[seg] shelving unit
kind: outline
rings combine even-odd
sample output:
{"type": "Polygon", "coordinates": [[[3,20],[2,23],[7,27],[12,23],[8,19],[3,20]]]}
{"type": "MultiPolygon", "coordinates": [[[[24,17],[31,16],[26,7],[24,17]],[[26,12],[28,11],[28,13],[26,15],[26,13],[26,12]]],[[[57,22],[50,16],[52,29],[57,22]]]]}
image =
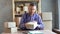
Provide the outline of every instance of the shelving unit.
{"type": "Polygon", "coordinates": [[[41,0],[12,0],[12,4],[13,14],[13,21],[15,22],[20,21],[16,18],[19,17],[23,16],[22,15],[19,10],[20,7],[22,13],[24,13],[23,8],[25,6],[32,2],[35,2],[37,6],[37,13],[40,14],[41,14],[41,0]],[[17,9],[18,7],[18,11],[17,9]]]}

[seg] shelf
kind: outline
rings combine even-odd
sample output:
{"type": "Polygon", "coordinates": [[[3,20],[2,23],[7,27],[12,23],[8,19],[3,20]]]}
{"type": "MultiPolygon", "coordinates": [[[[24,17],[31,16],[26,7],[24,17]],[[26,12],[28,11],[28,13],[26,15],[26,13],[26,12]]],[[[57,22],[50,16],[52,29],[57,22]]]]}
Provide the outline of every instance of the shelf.
{"type": "MultiPolygon", "coordinates": [[[[30,3],[34,2],[36,4],[37,8],[37,14],[38,12],[41,13],[41,0],[12,0],[12,4],[13,14],[13,21],[17,20],[16,19],[16,17],[22,17],[22,16],[21,14],[20,16],[21,12],[19,15],[16,14],[18,13],[17,8],[18,6],[20,8],[20,12],[21,10],[24,11],[21,9],[24,9],[19,6],[22,6],[21,4],[23,4],[23,7],[25,6],[29,6],[30,3]]],[[[25,13],[23,12],[22,12],[23,15],[25,13]]]]}
{"type": "Polygon", "coordinates": [[[22,17],[22,15],[15,15],[15,17],[22,17]]]}
{"type": "Polygon", "coordinates": [[[34,1],[39,2],[39,0],[13,0],[16,1],[34,1]]]}

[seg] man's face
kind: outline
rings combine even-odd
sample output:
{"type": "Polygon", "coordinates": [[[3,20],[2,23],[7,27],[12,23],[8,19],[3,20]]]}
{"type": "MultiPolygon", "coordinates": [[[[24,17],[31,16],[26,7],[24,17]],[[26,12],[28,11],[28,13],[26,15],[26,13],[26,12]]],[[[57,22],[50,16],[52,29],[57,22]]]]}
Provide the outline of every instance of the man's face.
{"type": "Polygon", "coordinates": [[[32,13],[30,14],[35,13],[36,9],[36,6],[29,6],[28,9],[29,13],[32,13]]]}

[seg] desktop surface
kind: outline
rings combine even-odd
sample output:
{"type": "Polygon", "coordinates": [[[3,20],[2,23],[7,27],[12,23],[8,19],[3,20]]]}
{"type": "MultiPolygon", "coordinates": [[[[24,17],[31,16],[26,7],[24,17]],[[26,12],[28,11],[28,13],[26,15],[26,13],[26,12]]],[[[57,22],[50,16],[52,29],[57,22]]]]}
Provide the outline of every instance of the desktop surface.
{"type": "MultiPolygon", "coordinates": [[[[49,30],[19,30],[16,32],[12,34],[27,34],[28,31],[39,31],[43,33],[44,34],[57,34],[49,30]]],[[[2,33],[3,34],[11,34],[11,29],[6,28],[2,33]]]]}

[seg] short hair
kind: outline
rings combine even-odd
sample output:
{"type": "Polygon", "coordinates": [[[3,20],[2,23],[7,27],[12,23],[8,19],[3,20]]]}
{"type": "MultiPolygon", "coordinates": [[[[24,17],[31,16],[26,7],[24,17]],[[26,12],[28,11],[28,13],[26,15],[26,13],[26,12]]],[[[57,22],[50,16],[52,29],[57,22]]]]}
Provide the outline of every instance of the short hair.
{"type": "Polygon", "coordinates": [[[36,4],[34,3],[30,3],[30,6],[36,6],[36,4]]]}

